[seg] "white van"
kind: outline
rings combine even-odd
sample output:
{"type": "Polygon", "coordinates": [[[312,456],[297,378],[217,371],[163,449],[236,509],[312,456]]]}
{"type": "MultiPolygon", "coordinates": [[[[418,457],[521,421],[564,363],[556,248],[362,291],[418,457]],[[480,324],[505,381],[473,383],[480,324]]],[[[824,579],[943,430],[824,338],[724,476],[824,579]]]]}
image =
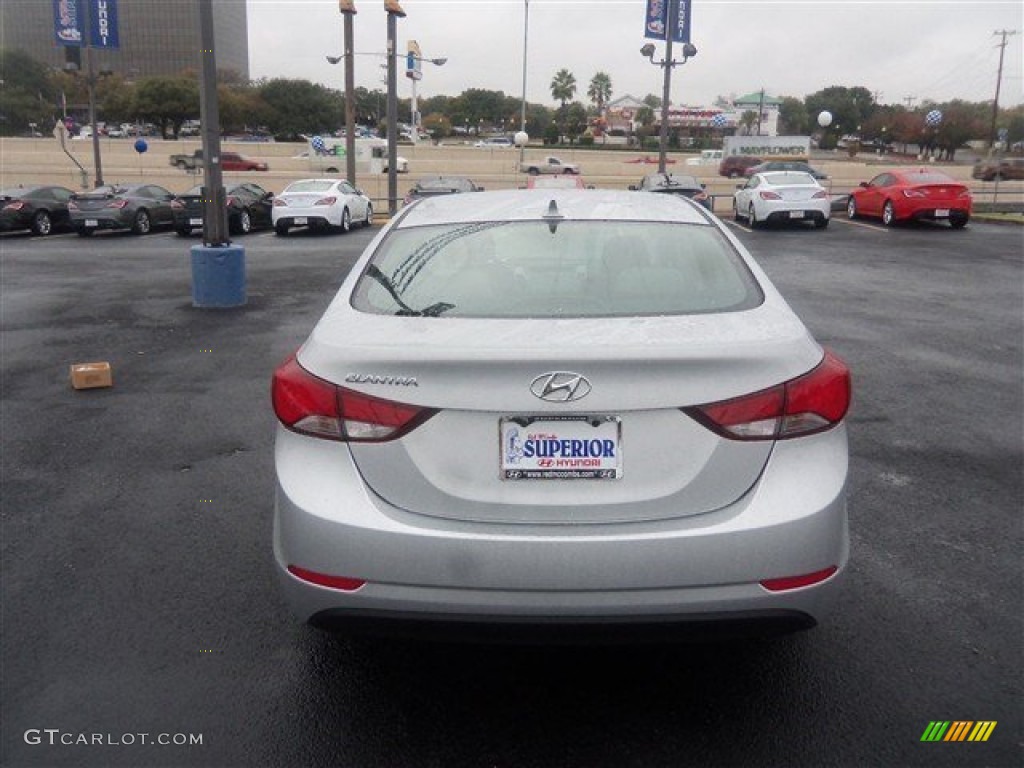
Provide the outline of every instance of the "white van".
{"type": "Polygon", "coordinates": [[[723,158],[723,151],[718,149],[713,149],[709,150],[702,150],[699,157],[690,158],[686,160],[686,165],[697,166],[711,165],[718,166],[723,158]]]}

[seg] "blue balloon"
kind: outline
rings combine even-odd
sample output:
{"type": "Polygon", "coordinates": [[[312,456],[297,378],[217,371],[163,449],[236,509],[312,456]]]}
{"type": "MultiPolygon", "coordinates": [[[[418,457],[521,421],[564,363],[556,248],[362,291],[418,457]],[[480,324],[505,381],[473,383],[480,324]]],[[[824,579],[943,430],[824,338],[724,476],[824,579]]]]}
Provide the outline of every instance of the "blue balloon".
{"type": "Polygon", "coordinates": [[[134,142],[134,148],[137,153],[141,154],[145,153],[148,149],[148,143],[144,139],[140,138],[134,142]]]}

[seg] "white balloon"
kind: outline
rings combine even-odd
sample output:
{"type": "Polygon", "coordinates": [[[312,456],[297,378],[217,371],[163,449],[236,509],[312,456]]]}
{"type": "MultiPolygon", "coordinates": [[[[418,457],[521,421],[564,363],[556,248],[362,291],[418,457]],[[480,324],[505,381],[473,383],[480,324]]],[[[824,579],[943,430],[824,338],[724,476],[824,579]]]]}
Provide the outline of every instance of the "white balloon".
{"type": "Polygon", "coordinates": [[[518,131],[514,136],[513,140],[515,145],[519,147],[525,146],[528,142],[529,138],[528,134],[524,131],[518,131]]]}
{"type": "Polygon", "coordinates": [[[823,111],[819,113],[817,120],[820,127],[826,127],[830,125],[833,121],[833,117],[831,113],[827,111],[823,111]]]}

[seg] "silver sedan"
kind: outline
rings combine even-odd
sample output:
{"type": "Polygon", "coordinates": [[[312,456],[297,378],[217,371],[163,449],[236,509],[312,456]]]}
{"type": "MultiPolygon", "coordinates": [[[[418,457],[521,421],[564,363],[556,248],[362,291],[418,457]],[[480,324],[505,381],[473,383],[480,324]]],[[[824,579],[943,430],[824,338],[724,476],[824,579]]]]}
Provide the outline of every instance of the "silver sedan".
{"type": "Polygon", "coordinates": [[[785,631],[813,626],[832,603],[848,557],[846,494],[850,373],[837,356],[818,345],[749,254],[720,221],[689,200],[616,191],[522,190],[427,198],[403,209],[373,240],[302,347],[274,373],[272,391],[277,427],[274,553],[285,594],[299,618],[321,626],[471,627],[504,635],[518,628],[559,627],[599,634],[602,629],[735,627],[785,631]]]}

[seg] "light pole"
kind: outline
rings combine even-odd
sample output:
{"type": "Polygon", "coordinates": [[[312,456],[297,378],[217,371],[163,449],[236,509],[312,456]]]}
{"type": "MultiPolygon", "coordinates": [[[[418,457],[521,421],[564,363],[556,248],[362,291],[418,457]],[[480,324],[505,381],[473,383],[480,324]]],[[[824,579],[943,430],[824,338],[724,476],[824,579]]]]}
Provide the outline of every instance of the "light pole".
{"type": "Polygon", "coordinates": [[[397,0],[385,0],[385,8],[387,15],[387,43],[386,47],[387,61],[387,119],[388,179],[388,209],[391,216],[397,214],[397,67],[396,56],[397,18],[407,16],[397,0]]]}
{"type": "Polygon", "coordinates": [[[447,62],[447,58],[442,57],[436,58],[426,58],[422,57],[417,41],[409,41],[408,46],[406,75],[411,81],[411,110],[412,140],[414,144],[418,142],[420,121],[419,117],[417,99],[417,83],[422,77],[421,68],[416,65],[425,62],[438,66],[442,66],[447,62]]]}
{"type": "Polygon", "coordinates": [[[672,59],[672,36],[678,25],[679,2],[670,0],[668,7],[669,12],[665,41],[666,45],[665,58],[660,61],[654,59],[655,47],[653,43],[648,43],[643,46],[640,51],[642,55],[650,60],[652,64],[662,67],[664,71],[663,86],[662,114],[659,135],[659,161],[658,172],[664,174],[666,170],[667,136],[671,82],[671,71],[674,67],[684,64],[697,53],[696,47],[688,42],[683,44],[683,58],[680,62],[672,59]]]}
{"type": "Polygon", "coordinates": [[[529,0],[524,0],[525,4],[524,13],[523,63],[522,88],[522,100],[520,120],[520,129],[516,136],[516,144],[519,148],[520,152],[519,160],[521,165],[524,161],[525,147],[528,141],[528,135],[526,131],[527,91],[527,63],[528,41],[529,15],[529,0]]]}

